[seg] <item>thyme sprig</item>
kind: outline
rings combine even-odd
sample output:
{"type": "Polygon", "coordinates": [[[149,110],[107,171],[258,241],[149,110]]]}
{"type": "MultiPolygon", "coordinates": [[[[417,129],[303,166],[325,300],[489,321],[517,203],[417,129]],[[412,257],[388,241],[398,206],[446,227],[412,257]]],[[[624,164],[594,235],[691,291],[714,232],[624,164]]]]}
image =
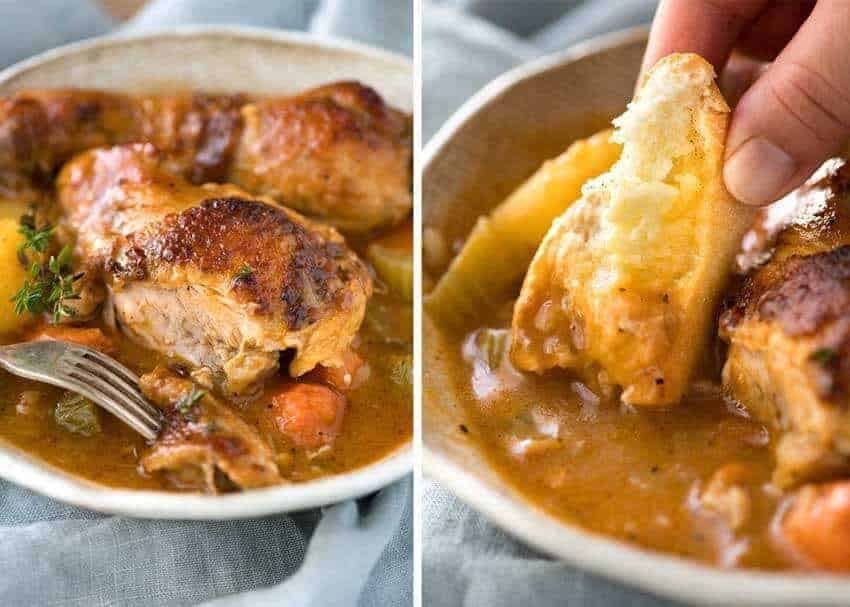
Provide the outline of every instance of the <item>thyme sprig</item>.
{"type": "Polygon", "coordinates": [[[254,272],[253,268],[247,264],[243,264],[234,276],[234,281],[238,281],[240,280],[249,278],[254,272]]]}
{"type": "Polygon", "coordinates": [[[75,310],[67,303],[80,298],[74,284],[82,278],[83,273],[73,273],[71,265],[71,247],[67,244],[55,255],[47,253],[57,250],[54,238],[56,227],[49,224],[39,224],[34,211],[21,216],[18,232],[24,238],[17,249],[17,256],[22,265],[29,267],[29,277],[11,299],[15,305],[15,311],[18,315],[28,312],[35,315],[49,313],[55,325],[64,317],[74,316],[75,310]]]}
{"type": "MultiPolygon", "coordinates": [[[[54,324],[58,323],[63,316],[70,317],[76,313],[68,304],[69,301],[79,299],[79,294],[75,291],[74,284],[82,278],[83,273],[73,274],[71,267],[71,248],[66,244],[57,255],[51,255],[46,263],[32,261],[30,268],[30,278],[26,280],[20,289],[11,299],[15,304],[15,312],[20,315],[26,312],[36,315],[46,312],[50,313],[54,324]]],[[[30,244],[29,248],[39,251],[30,244]]],[[[26,249],[21,249],[20,254],[26,249]]]]}
{"type": "Polygon", "coordinates": [[[17,253],[23,264],[26,265],[30,262],[26,256],[26,252],[29,248],[34,252],[40,255],[45,253],[48,249],[51,243],[51,239],[55,230],[54,226],[47,225],[43,227],[38,227],[35,218],[33,214],[25,214],[20,219],[20,224],[17,232],[24,237],[24,241],[18,246],[17,253]]]}

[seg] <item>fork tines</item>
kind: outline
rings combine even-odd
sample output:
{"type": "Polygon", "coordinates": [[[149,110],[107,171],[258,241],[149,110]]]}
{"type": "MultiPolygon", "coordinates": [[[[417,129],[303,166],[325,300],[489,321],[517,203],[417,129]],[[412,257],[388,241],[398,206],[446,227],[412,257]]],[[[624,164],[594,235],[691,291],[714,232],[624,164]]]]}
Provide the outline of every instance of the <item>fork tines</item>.
{"type": "Polygon", "coordinates": [[[79,393],[96,401],[150,440],[157,437],[161,424],[161,413],[147,401],[138,389],[139,379],[134,373],[116,361],[95,350],[81,346],[74,346],[69,348],[60,360],[61,370],[79,393]]]}

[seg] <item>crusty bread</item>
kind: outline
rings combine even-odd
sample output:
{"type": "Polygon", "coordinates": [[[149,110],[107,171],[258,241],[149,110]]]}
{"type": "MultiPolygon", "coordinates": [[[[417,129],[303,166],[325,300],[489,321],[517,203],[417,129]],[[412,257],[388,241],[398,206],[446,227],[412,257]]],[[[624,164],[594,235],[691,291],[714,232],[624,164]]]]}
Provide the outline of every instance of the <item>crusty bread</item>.
{"type": "Polygon", "coordinates": [[[514,312],[512,357],[518,368],[541,372],[554,366],[571,369],[597,388],[622,388],[622,401],[638,405],[670,405],[680,400],[704,349],[716,307],[742,237],[752,220],[753,212],[735,201],[723,186],[722,173],[725,140],[730,111],[716,85],[713,68],[697,54],[676,54],[666,57],[646,74],[641,89],[624,114],[615,119],[613,140],[624,145],[621,157],[610,171],[585,185],[582,198],[555,221],[532,261],[514,312]]]}

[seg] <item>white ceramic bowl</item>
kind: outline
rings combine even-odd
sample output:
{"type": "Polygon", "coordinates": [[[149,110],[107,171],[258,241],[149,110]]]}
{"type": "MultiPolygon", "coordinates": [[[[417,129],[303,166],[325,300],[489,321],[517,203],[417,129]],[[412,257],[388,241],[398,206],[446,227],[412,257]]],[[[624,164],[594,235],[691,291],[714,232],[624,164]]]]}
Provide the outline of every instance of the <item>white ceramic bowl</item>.
{"type": "MultiPolygon", "coordinates": [[[[562,53],[527,64],[498,78],[467,102],[432,140],[423,153],[423,226],[437,230],[451,242],[466,235],[478,216],[487,212],[545,160],[563,150],[568,142],[594,132],[623,109],[632,92],[647,33],[642,29],[603,36],[562,53]]],[[[562,522],[530,503],[499,476],[469,436],[456,430],[464,420],[464,411],[451,396],[454,390],[439,353],[446,346],[434,326],[423,318],[424,357],[423,445],[424,471],[505,530],[538,549],[575,566],[662,595],[695,603],[717,605],[850,606],[850,578],[800,574],[726,571],[626,545],[562,522]]]]}
{"type": "MultiPolygon", "coordinates": [[[[359,80],[377,89],[389,103],[410,112],[412,108],[412,66],[405,58],[350,42],[318,39],[303,34],[241,27],[188,27],[136,36],[98,38],[58,48],[22,62],[0,73],[0,93],[35,87],[86,87],[130,91],[158,91],[180,89],[203,89],[217,92],[242,91],[259,94],[287,94],[336,80],[359,80]]],[[[75,477],[0,440],[0,477],[60,500],[99,511],[146,518],[223,519],[250,517],[317,507],[363,495],[399,479],[412,469],[412,448],[409,442],[379,461],[354,471],[309,482],[218,496],[192,495],[158,491],[118,490],[75,477]]]]}

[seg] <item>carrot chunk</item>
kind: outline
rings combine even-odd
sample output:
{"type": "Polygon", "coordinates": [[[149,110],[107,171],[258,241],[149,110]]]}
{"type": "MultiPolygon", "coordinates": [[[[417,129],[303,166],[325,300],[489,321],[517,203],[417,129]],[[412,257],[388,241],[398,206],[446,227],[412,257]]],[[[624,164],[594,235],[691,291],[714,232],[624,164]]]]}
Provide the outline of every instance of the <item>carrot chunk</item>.
{"type": "Polygon", "coordinates": [[[850,482],[836,482],[823,485],[812,485],[801,488],[781,523],[781,533],[797,553],[803,557],[809,564],[818,568],[836,572],[850,572],[850,482]]]}
{"type": "Polygon", "coordinates": [[[324,385],[309,383],[296,383],[287,385],[271,399],[271,407],[275,423],[279,431],[297,446],[306,449],[315,449],[333,442],[339,433],[342,425],[346,403],[345,397],[335,390],[324,385]]]}
{"type": "Polygon", "coordinates": [[[116,349],[114,342],[98,328],[93,328],[62,326],[46,326],[38,328],[26,337],[24,341],[31,341],[51,339],[70,342],[89,347],[104,353],[109,354],[114,353],[116,349]]]}

